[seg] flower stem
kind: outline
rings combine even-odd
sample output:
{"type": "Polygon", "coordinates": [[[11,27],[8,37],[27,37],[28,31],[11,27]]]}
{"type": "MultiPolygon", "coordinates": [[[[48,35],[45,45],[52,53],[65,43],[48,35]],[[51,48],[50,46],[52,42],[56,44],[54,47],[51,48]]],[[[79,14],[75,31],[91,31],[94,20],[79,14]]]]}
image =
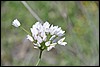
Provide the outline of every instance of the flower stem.
{"type": "Polygon", "coordinates": [[[31,35],[29,32],[22,27],[20,25],[20,28],[30,35],[31,35]]]}
{"type": "Polygon", "coordinates": [[[39,58],[37,63],[36,64],[37,67],[41,59],[39,58]]]}
{"type": "Polygon", "coordinates": [[[39,57],[41,60],[42,52],[44,50],[40,50],[40,54],[39,57]]]}
{"type": "Polygon", "coordinates": [[[43,50],[40,50],[39,58],[36,64],[37,67],[39,63],[40,62],[43,50]]]}

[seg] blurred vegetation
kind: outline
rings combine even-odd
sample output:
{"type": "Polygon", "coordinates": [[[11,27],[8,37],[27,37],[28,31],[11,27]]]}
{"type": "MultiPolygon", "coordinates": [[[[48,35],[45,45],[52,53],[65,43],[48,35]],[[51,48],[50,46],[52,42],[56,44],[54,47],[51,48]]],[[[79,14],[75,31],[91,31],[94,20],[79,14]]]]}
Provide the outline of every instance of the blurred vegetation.
{"type": "MultiPolygon", "coordinates": [[[[91,66],[98,66],[99,64],[99,5],[98,7],[99,3],[98,1],[27,1],[27,2],[32,9],[44,22],[46,21],[50,22],[50,24],[58,25],[58,26],[62,27],[62,29],[66,31],[65,35],[66,39],[65,41],[68,43],[65,47],[63,46],[57,45],[56,48],[48,52],[46,51],[43,52],[42,59],[39,65],[40,66],[81,66],[79,65],[84,66],[86,65],[91,66]]],[[[35,65],[38,59],[39,51],[38,49],[34,49],[32,44],[26,38],[27,33],[26,33],[22,30],[20,28],[16,28],[13,26],[12,25],[12,21],[17,18],[21,23],[24,28],[29,31],[30,31],[30,27],[37,21],[26,8],[20,1],[2,1],[1,4],[1,65],[3,66],[7,65],[14,66],[22,66],[26,65],[33,66],[35,65]]]]}

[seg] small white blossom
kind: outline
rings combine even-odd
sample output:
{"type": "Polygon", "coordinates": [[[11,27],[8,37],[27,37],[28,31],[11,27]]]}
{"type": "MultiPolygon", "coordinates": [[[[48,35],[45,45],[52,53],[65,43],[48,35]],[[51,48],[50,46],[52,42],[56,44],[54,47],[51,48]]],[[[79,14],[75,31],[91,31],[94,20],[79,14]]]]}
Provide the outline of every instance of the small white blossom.
{"type": "Polygon", "coordinates": [[[38,36],[36,35],[33,36],[35,41],[36,39],[37,41],[38,36]]]}
{"type": "Polygon", "coordinates": [[[38,31],[35,27],[34,25],[33,28],[30,28],[33,36],[38,34],[38,31]]]}
{"type": "Polygon", "coordinates": [[[63,42],[65,38],[65,37],[61,39],[58,41],[58,44],[63,45],[65,46],[67,43],[68,42],[63,42]]]}
{"type": "Polygon", "coordinates": [[[42,39],[40,36],[37,36],[37,41],[40,43],[42,43],[43,40],[42,39]]]}
{"type": "Polygon", "coordinates": [[[42,32],[41,33],[41,37],[43,38],[43,42],[44,40],[45,42],[47,37],[44,31],[42,32]]]}
{"type": "Polygon", "coordinates": [[[53,27],[51,32],[53,33],[51,34],[55,34],[55,33],[58,28],[58,26],[55,26],[53,27]]]}
{"type": "Polygon", "coordinates": [[[47,51],[49,51],[53,48],[54,48],[57,43],[53,43],[48,46],[50,47],[47,47],[47,51]]]}
{"type": "Polygon", "coordinates": [[[42,47],[41,46],[39,42],[35,43],[32,44],[34,44],[34,48],[42,47]]]}
{"type": "Polygon", "coordinates": [[[55,35],[56,34],[61,31],[61,27],[60,27],[55,31],[55,35]]]}
{"type": "Polygon", "coordinates": [[[32,43],[34,41],[32,37],[29,35],[27,35],[27,39],[31,41],[32,43]]]}
{"type": "Polygon", "coordinates": [[[33,43],[34,44],[34,48],[37,48],[38,50],[38,48],[37,44],[33,43]]]}
{"type": "Polygon", "coordinates": [[[45,32],[49,32],[49,28],[50,24],[46,21],[43,25],[44,30],[45,32]]]}
{"type": "Polygon", "coordinates": [[[63,36],[63,33],[66,32],[61,30],[56,34],[59,36],[63,36]]]}
{"type": "Polygon", "coordinates": [[[40,47],[41,47],[40,43],[38,42],[37,41],[37,46],[40,47]]]}
{"type": "Polygon", "coordinates": [[[49,51],[55,46],[49,46],[48,48],[47,46],[47,51],[49,51]]]}
{"type": "Polygon", "coordinates": [[[54,43],[50,44],[51,41],[46,42],[45,44],[47,47],[47,51],[49,51],[53,48],[54,48],[57,43],[54,43]]]}
{"type": "Polygon", "coordinates": [[[18,27],[21,25],[19,21],[16,19],[12,22],[12,24],[13,26],[18,27]]]}
{"type": "Polygon", "coordinates": [[[35,26],[35,28],[39,31],[37,32],[42,32],[43,31],[43,27],[41,23],[40,22],[36,22],[34,26],[35,26]]]}
{"type": "Polygon", "coordinates": [[[50,44],[50,41],[49,41],[44,44],[47,46],[51,45],[50,44]]]}
{"type": "Polygon", "coordinates": [[[53,35],[49,40],[53,40],[56,36],[57,35],[53,35]]]}
{"type": "Polygon", "coordinates": [[[34,48],[38,49],[37,45],[36,47],[35,45],[34,48]]]}

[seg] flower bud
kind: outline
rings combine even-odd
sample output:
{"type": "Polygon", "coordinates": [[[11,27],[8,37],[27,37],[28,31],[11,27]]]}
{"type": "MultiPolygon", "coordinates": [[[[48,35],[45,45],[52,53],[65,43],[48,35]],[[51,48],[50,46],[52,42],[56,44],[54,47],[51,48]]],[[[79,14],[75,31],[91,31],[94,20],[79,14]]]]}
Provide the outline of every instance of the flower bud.
{"type": "Polygon", "coordinates": [[[32,43],[34,41],[32,37],[29,35],[27,35],[27,39],[31,41],[32,43]]]}
{"type": "Polygon", "coordinates": [[[12,22],[12,24],[13,26],[18,27],[21,25],[19,21],[16,19],[12,22]]]}

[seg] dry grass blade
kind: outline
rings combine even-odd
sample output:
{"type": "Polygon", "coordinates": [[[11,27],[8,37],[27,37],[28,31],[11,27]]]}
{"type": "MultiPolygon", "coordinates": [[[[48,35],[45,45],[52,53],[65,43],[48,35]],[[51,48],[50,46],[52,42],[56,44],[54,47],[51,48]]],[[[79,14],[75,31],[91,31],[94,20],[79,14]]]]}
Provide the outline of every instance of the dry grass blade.
{"type": "Polygon", "coordinates": [[[39,18],[39,17],[30,7],[25,1],[21,1],[21,2],[29,11],[32,15],[32,16],[36,18],[36,20],[37,20],[42,23],[44,22],[39,18]]]}

